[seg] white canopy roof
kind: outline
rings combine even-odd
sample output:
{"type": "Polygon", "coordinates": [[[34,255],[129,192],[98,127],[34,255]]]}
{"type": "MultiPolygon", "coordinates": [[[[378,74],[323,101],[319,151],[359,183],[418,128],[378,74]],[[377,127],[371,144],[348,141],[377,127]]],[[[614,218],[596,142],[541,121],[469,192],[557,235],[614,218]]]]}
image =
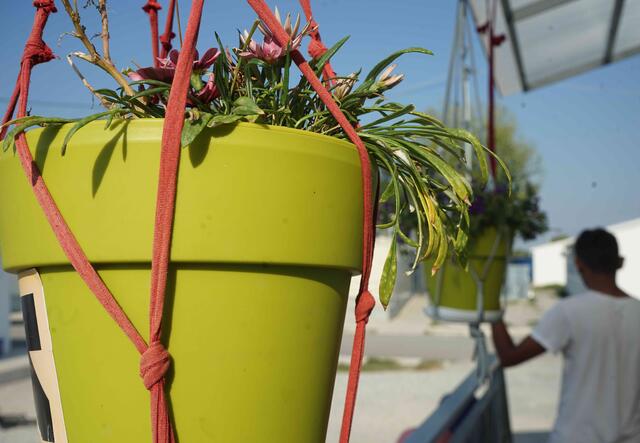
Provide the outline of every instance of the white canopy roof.
{"type": "MultiPolygon", "coordinates": [[[[624,58],[640,52],[640,0],[497,0],[495,34],[506,34],[507,41],[495,49],[495,66],[496,84],[503,95],[534,89],[624,58]]],[[[493,4],[493,0],[469,0],[477,24],[482,25],[487,21],[488,5],[493,4]]],[[[486,49],[487,39],[481,38],[486,49]]]]}

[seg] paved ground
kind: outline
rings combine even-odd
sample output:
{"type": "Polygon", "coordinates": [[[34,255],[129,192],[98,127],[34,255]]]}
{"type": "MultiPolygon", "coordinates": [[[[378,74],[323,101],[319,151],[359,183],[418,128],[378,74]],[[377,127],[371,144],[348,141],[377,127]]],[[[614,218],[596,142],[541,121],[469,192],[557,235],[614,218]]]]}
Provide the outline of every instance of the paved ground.
{"type": "MultiPolygon", "coordinates": [[[[363,373],[361,380],[356,418],[354,425],[352,443],[393,443],[403,430],[419,425],[437,406],[442,396],[452,390],[468,373],[473,367],[471,362],[444,363],[440,369],[428,371],[396,371],[363,373]]],[[[545,431],[551,428],[557,405],[557,397],[560,369],[560,359],[550,356],[544,356],[526,366],[507,370],[508,393],[513,431],[521,435],[516,443],[544,443],[545,431]]],[[[34,418],[30,383],[28,378],[0,385],[0,414],[23,415],[28,419],[34,418]]],[[[337,442],[347,377],[346,372],[340,372],[337,377],[327,443],[337,442]]],[[[34,424],[28,424],[9,429],[0,429],[0,443],[37,443],[34,424]]]]}
{"type": "MultiPolygon", "coordinates": [[[[393,358],[405,365],[415,365],[422,361],[436,362],[431,370],[400,370],[362,373],[356,416],[354,424],[352,443],[394,443],[403,430],[419,425],[437,406],[442,396],[455,388],[473,368],[470,358],[474,343],[468,338],[468,327],[464,325],[446,324],[435,324],[428,321],[421,312],[425,300],[412,300],[400,316],[402,321],[386,322],[381,313],[373,319],[367,339],[366,355],[377,358],[393,358]]],[[[544,443],[556,412],[560,372],[560,358],[545,356],[521,367],[507,370],[507,381],[512,427],[516,435],[515,443],[544,443]]],[[[7,428],[0,426],[0,443],[37,443],[30,381],[14,369],[21,364],[16,360],[0,360],[0,416],[17,422],[18,426],[7,428]],[[3,379],[1,373],[8,373],[7,367],[13,367],[15,376],[3,379]]],[[[507,321],[516,336],[524,336],[541,313],[554,299],[543,297],[535,303],[523,302],[516,303],[508,310],[507,321]]],[[[327,443],[337,442],[347,376],[346,372],[338,372],[327,439],[327,443]]],[[[344,361],[350,351],[352,335],[348,320],[342,350],[344,361]]],[[[16,335],[20,337],[21,329],[16,327],[16,335]]]]}
{"type": "MultiPolygon", "coordinates": [[[[474,367],[469,361],[446,364],[442,369],[432,371],[364,373],[359,386],[359,395],[352,435],[352,443],[395,443],[398,437],[404,430],[417,426],[431,413],[435,410],[442,396],[452,390],[474,367]]],[[[512,428],[517,435],[516,443],[544,443],[548,431],[552,426],[556,410],[561,360],[552,356],[544,356],[524,366],[506,371],[512,428]]],[[[336,382],[327,442],[337,442],[346,385],[346,373],[340,373],[336,382]]]]}

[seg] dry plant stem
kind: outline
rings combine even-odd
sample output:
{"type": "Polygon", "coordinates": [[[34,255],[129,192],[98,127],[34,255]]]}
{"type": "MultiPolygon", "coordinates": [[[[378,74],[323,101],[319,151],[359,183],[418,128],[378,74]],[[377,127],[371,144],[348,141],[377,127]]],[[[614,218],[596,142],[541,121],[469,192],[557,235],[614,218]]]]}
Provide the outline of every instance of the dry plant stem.
{"type": "MultiPolygon", "coordinates": [[[[122,87],[126,94],[130,95],[134,95],[134,91],[128,83],[126,79],[115,67],[111,60],[105,58],[100,55],[86,34],[85,28],[80,21],[80,16],[77,10],[71,5],[69,0],[61,0],[64,7],[74,26],[75,31],[74,35],[81,41],[89,53],[84,55],[85,57],[78,57],[97,66],[113,77],[116,82],[122,87]]],[[[107,1],[101,0],[101,4],[107,1]]],[[[104,15],[106,15],[106,3],[104,15]]]]}
{"type": "Polygon", "coordinates": [[[110,39],[108,17],[106,2],[106,0],[99,0],[98,10],[101,16],[102,28],[103,57],[107,61],[113,64],[110,54],[110,44],[109,46],[110,39]]]}
{"type": "Polygon", "coordinates": [[[70,53],[66,58],[69,64],[76,74],[80,79],[84,85],[101,103],[106,109],[110,109],[111,105],[101,94],[97,93],[93,87],[84,76],[75,64],[72,57],[77,57],[86,60],[87,57],[86,54],[79,52],[70,53]]]}
{"type": "Polygon", "coordinates": [[[176,0],[175,5],[176,16],[177,20],[178,32],[178,36],[180,44],[181,47],[183,42],[182,39],[182,31],[180,15],[179,2],[180,1],[176,0]]]}
{"type": "MultiPolygon", "coordinates": [[[[240,49],[240,53],[246,51],[251,41],[252,37],[261,21],[259,20],[255,20],[248,34],[248,36],[244,43],[240,49]]],[[[232,82],[230,88],[232,94],[236,83],[239,72],[240,64],[241,64],[239,60],[234,69],[232,82]]]]}

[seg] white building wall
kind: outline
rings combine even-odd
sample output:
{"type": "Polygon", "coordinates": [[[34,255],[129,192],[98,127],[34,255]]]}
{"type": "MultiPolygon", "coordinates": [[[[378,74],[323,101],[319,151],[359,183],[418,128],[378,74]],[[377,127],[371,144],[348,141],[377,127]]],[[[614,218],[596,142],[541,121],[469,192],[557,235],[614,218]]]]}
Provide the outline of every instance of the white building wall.
{"type": "Polygon", "coordinates": [[[566,285],[567,281],[567,260],[566,251],[568,246],[572,243],[572,239],[564,239],[531,248],[533,264],[533,279],[532,283],[534,287],[538,287],[552,285],[566,285]]]}
{"type": "MultiPolygon", "coordinates": [[[[376,306],[371,315],[369,325],[375,329],[376,325],[380,323],[386,324],[405,302],[409,300],[411,296],[424,291],[422,281],[416,281],[417,277],[416,273],[422,272],[422,267],[418,268],[413,275],[409,276],[405,274],[410,268],[414,256],[410,254],[403,254],[398,247],[398,270],[395,288],[389,307],[385,312],[378,299],[379,294],[378,290],[385,262],[391,243],[391,236],[385,232],[376,236],[376,240],[369,287],[376,300],[376,306]]],[[[344,328],[346,332],[352,332],[356,329],[354,316],[355,302],[359,287],[360,275],[352,278],[344,328]]]]}
{"type": "MultiPolygon", "coordinates": [[[[619,244],[620,254],[624,259],[623,267],[618,274],[618,284],[624,290],[634,296],[640,298],[640,218],[626,222],[609,226],[605,228],[615,236],[619,244]]],[[[568,284],[567,269],[570,264],[567,260],[567,248],[575,241],[574,237],[558,241],[536,246],[531,248],[533,263],[533,285],[537,287],[555,284],[564,286],[568,284]]]]}

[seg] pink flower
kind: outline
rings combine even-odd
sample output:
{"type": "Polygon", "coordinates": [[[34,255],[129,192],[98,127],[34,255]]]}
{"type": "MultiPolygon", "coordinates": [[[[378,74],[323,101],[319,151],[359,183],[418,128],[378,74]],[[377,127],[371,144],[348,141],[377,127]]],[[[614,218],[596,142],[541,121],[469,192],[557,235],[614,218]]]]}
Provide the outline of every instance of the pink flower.
{"type": "MultiPolygon", "coordinates": [[[[129,77],[134,81],[149,80],[156,80],[168,83],[172,83],[174,77],[180,51],[172,50],[166,59],[159,59],[159,67],[148,67],[139,69],[128,73],[129,77]]],[[[210,67],[220,55],[220,51],[216,48],[209,48],[200,59],[197,50],[194,55],[193,70],[196,73],[204,71],[210,67]]]]}
{"type": "MultiPolygon", "coordinates": [[[[166,59],[159,59],[159,67],[148,67],[129,72],[128,75],[133,81],[154,80],[161,81],[165,83],[171,84],[174,78],[179,54],[178,50],[172,50],[166,59]]],[[[188,99],[188,103],[193,106],[195,100],[206,105],[220,96],[213,73],[210,73],[205,84],[200,88],[201,82],[194,82],[192,77],[190,96],[196,100],[188,99]]],[[[211,48],[200,58],[198,52],[194,53],[193,70],[194,74],[199,78],[216,60],[220,56],[220,51],[216,48],[211,48]]],[[[165,100],[159,95],[155,95],[149,99],[154,103],[165,100]]],[[[140,89],[143,90],[145,86],[140,85],[140,89]]]]}
{"type": "MultiPolygon", "coordinates": [[[[294,23],[292,26],[291,14],[288,12],[283,25],[278,8],[276,6],[275,11],[275,16],[278,21],[283,27],[285,31],[289,36],[291,43],[291,50],[297,49],[300,45],[304,36],[316,29],[311,29],[311,22],[308,22],[298,33],[300,22],[300,15],[298,14],[294,23]]],[[[258,25],[258,29],[262,32],[264,36],[273,40],[274,36],[271,30],[267,27],[265,23],[261,22],[258,25]]]]}
{"type": "MultiPolygon", "coordinates": [[[[203,71],[210,67],[220,55],[220,51],[216,48],[209,48],[200,59],[199,54],[196,49],[194,56],[193,69],[195,71],[203,71]]],[[[169,52],[168,58],[159,60],[161,67],[173,68],[174,70],[177,65],[179,55],[179,51],[175,49],[169,52]]]]}
{"type": "MultiPolygon", "coordinates": [[[[248,45],[245,44],[249,36],[246,30],[240,36],[240,40],[243,47],[246,45],[247,50],[239,52],[239,56],[247,58],[258,58],[270,64],[274,63],[286,54],[285,49],[277,43],[272,31],[262,22],[258,24],[258,28],[264,36],[264,40],[262,44],[257,43],[252,38],[248,45]]],[[[299,14],[292,25],[291,15],[287,13],[283,27],[290,39],[290,50],[295,50],[299,48],[303,38],[313,30],[308,22],[299,32],[300,22],[299,14]]],[[[282,24],[280,13],[276,6],[275,15],[278,21],[282,24]]]]}
{"type": "Polygon", "coordinates": [[[142,68],[135,71],[128,72],[128,76],[134,81],[151,80],[156,80],[161,81],[167,83],[172,83],[175,73],[175,68],[165,68],[161,67],[157,68],[153,67],[148,67],[146,68],[142,68]]]}
{"type": "MultiPolygon", "coordinates": [[[[238,54],[242,57],[251,58],[258,58],[270,64],[272,64],[279,60],[284,54],[283,48],[276,43],[271,37],[265,37],[263,42],[261,45],[252,39],[248,44],[247,51],[243,51],[238,54]]],[[[248,33],[244,36],[240,36],[244,46],[248,33]]]]}
{"type": "Polygon", "coordinates": [[[207,81],[205,85],[201,90],[194,94],[199,101],[203,103],[209,103],[220,96],[219,89],[218,91],[215,81],[214,73],[210,73],[207,81]]]}

